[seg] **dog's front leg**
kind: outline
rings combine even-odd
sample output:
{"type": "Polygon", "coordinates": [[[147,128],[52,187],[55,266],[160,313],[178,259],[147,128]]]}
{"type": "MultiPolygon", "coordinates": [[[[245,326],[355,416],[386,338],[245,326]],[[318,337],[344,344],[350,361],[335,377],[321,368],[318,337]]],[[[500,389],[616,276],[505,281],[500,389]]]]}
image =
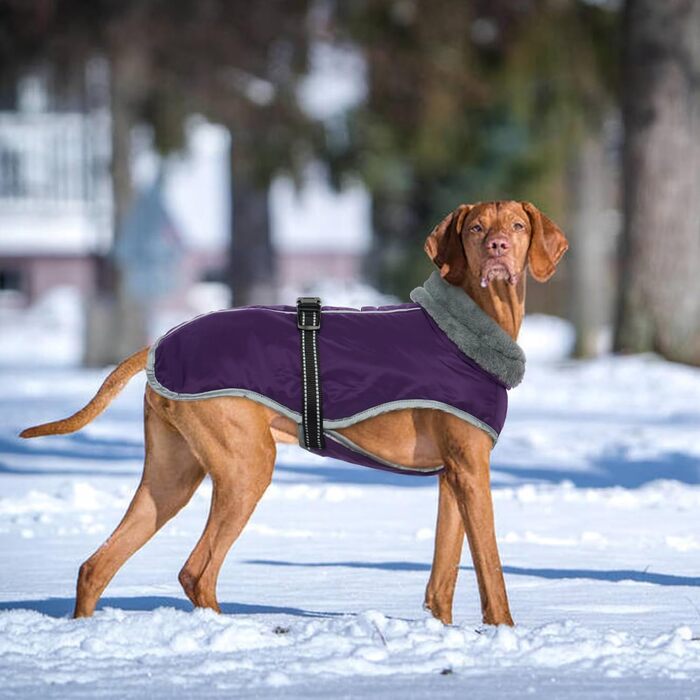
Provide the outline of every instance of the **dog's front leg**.
{"type": "Polygon", "coordinates": [[[480,593],[483,623],[513,625],[496,541],[493,510],[490,486],[490,453],[492,446],[491,438],[483,431],[449,415],[445,421],[445,430],[442,436],[442,449],[445,468],[445,478],[455,496],[469,544],[480,593]]]}
{"type": "Polygon", "coordinates": [[[452,605],[465,534],[464,526],[458,505],[445,474],[441,474],[439,482],[439,498],[434,553],[431,573],[426,589],[424,607],[445,624],[452,624],[452,605]]]}

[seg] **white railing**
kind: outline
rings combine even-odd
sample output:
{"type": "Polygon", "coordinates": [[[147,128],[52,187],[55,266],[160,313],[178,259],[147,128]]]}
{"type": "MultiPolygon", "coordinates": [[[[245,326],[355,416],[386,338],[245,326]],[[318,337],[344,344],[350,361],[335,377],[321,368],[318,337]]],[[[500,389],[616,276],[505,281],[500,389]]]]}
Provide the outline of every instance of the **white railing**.
{"type": "Polygon", "coordinates": [[[96,243],[109,237],[111,194],[109,166],[110,152],[109,114],[103,111],[88,114],[80,113],[44,113],[0,112],[0,224],[4,217],[47,217],[72,214],[91,221],[96,243]]]}

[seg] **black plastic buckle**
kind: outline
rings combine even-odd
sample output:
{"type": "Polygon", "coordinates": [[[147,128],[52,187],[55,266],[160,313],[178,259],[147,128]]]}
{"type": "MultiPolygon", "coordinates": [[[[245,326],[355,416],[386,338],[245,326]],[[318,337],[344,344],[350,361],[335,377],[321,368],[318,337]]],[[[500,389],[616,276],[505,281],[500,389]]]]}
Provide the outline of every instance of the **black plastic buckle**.
{"type": "Polygon", "coordinates": [[[297,325],[300,330],[315,331],[320,330],[321,318],[321,299],[318,297],[299,297],[297,300],[297,325]],[[308,318],[307,314],[310,314],[311,319],[316,319],[316,322],[307,323],[304,319],[308,318]]]}

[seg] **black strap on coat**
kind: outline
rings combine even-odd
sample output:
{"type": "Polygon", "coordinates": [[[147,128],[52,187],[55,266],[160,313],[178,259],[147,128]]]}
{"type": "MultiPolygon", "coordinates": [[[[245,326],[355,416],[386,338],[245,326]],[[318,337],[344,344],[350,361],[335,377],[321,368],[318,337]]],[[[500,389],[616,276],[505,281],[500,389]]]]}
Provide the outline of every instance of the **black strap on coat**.
{"type": "Polygon", "coordinates": [[[300,330],[301,340],[302,382],[302,419],[301,446],[309,450],[321,450],[325,448],[325,440],[323,432],[322,399],[320,380],[318,345],[318,334],[321,324],[321,300],[317,297],[298,297],[297,302],[297,325],[300,330]]]}

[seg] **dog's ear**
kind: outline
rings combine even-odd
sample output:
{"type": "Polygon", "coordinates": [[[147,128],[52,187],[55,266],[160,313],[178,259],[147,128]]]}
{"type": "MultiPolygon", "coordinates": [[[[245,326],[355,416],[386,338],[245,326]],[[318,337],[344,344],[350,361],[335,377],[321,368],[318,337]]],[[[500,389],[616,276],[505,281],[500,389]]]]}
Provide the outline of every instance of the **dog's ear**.
{"type": "Polygon", "coordinates": [[[467,261],[461,239],[461,234],[465,219],[474,205],[461,205],[442,220],[433,230],[425,241],[424,250],[433,263],[437,266],[443,279],[452,285],[460,285],[467,271],[467,261]]]}
{"type": "Polygon", "coordinates": [[[529,202],[521,202],[522,206],[529,218],[531,229],[531,238],[528,253],[528,262],[530,273],[537,282],[545,282],[552,277],[559,261],[568,248],[568,241],[559,227],[546,216],[541,213],[539,209],[529,202]]]}

